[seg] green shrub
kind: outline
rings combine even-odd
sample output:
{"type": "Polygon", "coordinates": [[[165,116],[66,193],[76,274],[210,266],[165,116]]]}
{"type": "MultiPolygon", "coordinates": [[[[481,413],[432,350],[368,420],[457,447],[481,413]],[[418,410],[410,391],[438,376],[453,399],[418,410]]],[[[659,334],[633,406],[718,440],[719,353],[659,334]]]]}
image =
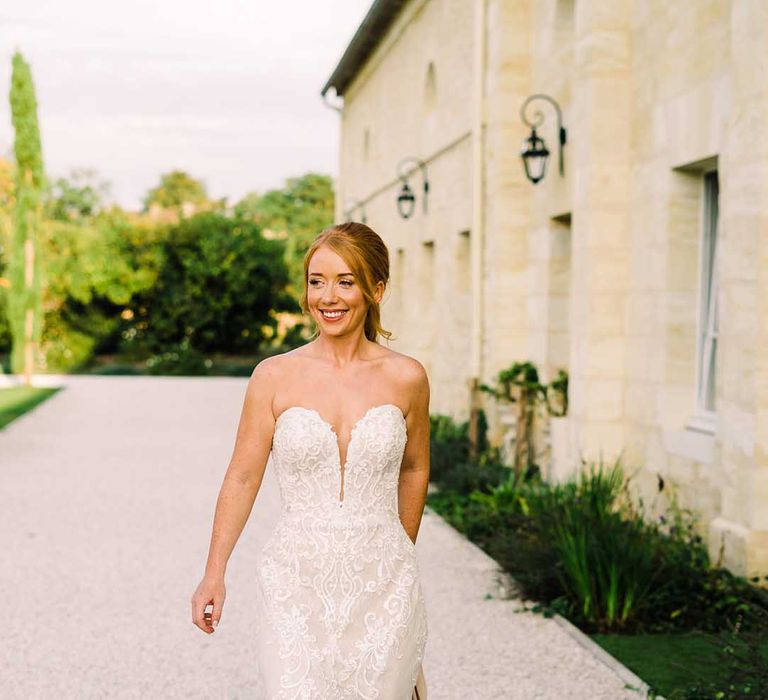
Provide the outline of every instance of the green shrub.
{"type": "Polygon", "coordinates": [[[470,445],[467,422],[457,423],[449,416],[438,414],[430,414],[430,477],[435,483],[439,483],[443,475],[452,469],[456,463],[465,463],[468,459],[470,451],[470,445]]]}
{"type": "Polygon", "coordinates": [[[491,462],[480,464],[469,462],[458,462],[450,469],[445,469],[442,475],[436,482],[440,489],[462,493],[470,493],[474,491],[483,492],[504,482],[510,475],[511,469],[507,466],[491,462]]]}
{"type": "Polygon", "coordinates": [[[149,374],[156,375],[205,375],[212,362],[201,353],[190,345],[186,338],[180,342],[171,344],[161,353],[151,356],[146,362],[149,374]]]}
{"type": "MultiPolygon", "coordinates": [[[[8,297],[7,291],[4,287],[0,286],[0,353],[9,353],[11,349],[12,338],[10,324],[7,313],[8,297]]],[[[0,278],[3,274],[2,260],[0,260],[0,278]]]]}
{"type": "Polygon", "coordinates": [[[679,508],[674,498],[666,514],[657,521],[647,520],[642,505],[632,503],[620,458],[608,469],[602,462],[583,465],[581,473],[566,483],[550,485],[531,475],[516,478],[510,469],[493,462],[486,452],[476,464],[469,461],[466,424],[457,425],[443,415],[433,420],[432,454],[437,467],[430,476],[440,491],[429,495],[428,503],[448,521],[484,549],[516,579],[523,597],[538,601],[539,610],[560,612],[586,631],[667,632],[690,630],[723,631],[739,617],[743,631],[765,629],[758,613],[768,610],[768,592],[721,568],[712,568],[693,513],[679,508]]]}
{"type": "Polygon", "coordinates": [[[159,354],[187,339],[190,348],[205,354],[216,352],[251,354],[258,351],[267,339],[274,336],[277,326],[276,311],[297,311],[295,302],[284,292],[288,279],[283,257],[283,242],[263,238],[259,227],[252,222],[228,218],[220,214],[208,212],[191,217],[171,228],[162,246],[163,261],[157,282],[150,290],[131,301],[132,319],[125,324],[122,349],[143,357],[146,353],[159,354]]]}
{"type": "Polygon", "coordinates": [[[721,567],[712,568],[706,547],[696,531],[696,517],[687,510],[680,510],[674,502],[668,512],[672,525],[667,531],[657,528],[649,531],[648,539],[658,541],[659,556],[655,564],[659,571],[658,582],[649,596],[649,613],[643,616],[644,627],[648,632],[695,629],[714,633],[729,629],[741,615],[743,630],[760,629],[762,612],[768,609],[768,591],[752,585],[746,580],[721,567]]]}
{"type": "Polygon", "coordinates": [[[743,616],[739,616],[739,621],[734,625],[725,639],[726,643],[719,648],[723,668],[726,669],[725,680],[719,683],[697,682],[684,689],[672,691],[668,696],[668,700],[756,700],[768,697],[768,658],[764,649],[765,641],[765,632],[768,628],[768,612],[753,610],[752,614],[756,622],[754,626],[759,632],[742,629],[743,616]]]}
{"type": "Polygon", "coordinates": [[[119,334],[122,308],[137,294],[153,285],[158,265],[155,242],[152,238],[144,244],[151,250],[137,259],[132,252],[132,240],[142,232],[136,231],[120,213],[106,213],[94,219],[77,223],[50,221],[45,224],[45,281],[44,299],[45,317],[41,345],[45,368],[51,371],[68,371],[82,367],[95,353],[111,346],[119,334]]]}
{"type": "Polygon", "coordinates": [[[430,417],[430,480],[442,489],[464,492],[468,492],[475,488],[483,489],[486,484],[493,485],[501,483],[508,475],[510,469],[498,463],[498,453],[488,449],[487,432],[487,420],[484,412],[480,411],[478,417],[478,448],[480,455],[478,462],[470,462],[471,445],[469,435],[469,421],[458,423],[450,416],[433,413],[430,417]]]}

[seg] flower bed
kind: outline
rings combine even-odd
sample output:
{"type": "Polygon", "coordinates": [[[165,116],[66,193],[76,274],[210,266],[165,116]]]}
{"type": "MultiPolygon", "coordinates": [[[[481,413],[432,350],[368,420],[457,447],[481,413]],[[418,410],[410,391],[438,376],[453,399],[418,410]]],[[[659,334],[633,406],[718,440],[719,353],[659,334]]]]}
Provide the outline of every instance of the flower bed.
{"type": "MultiPolygon", "coordinates": [[[[711,564],[706,548],[696,530],[697,518],[691,511],[679,508],[674,498],[669,511],[656,521],[647,520],[643,507],[630,499],[625,475],[619,459],[613,464],[584,464],[580,476],[563,484],[547,484],[534,472],[519,475],[498,462],[498,455],[481,437],[479,458],[471,462],[467,424],[456,424],[447,416],[432,416],[431,479],[435,488],[428,498],[429,506],[493,557],[516,580],[522,597],[535,603],[530,609],[547,615],[557,611],[599,642],[601,635],[631,635],[705,633],[722,641],[716,661],[717,676],[674,688],[673,680],[657,684],[646,675],[645,680],[671,700],[696,700],[768,697],[768,591],[711,564]]],[[[620,659],[631,669],[633,663],[620,659]]]]}

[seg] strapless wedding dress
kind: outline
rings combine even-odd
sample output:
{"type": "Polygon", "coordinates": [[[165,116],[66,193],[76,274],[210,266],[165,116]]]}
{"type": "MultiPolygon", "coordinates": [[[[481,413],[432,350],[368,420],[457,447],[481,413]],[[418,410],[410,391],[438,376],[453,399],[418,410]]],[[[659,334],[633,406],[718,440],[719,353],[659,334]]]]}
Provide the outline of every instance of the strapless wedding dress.
{"type": "Polygon", "coordinates": [[[427,618],[415,547],[398,517],[398,476],[407,438],[406,423],[401,409],[392,403],[371,407],[352,428],[345,465],[342,471],[338,438],[332,426],[313,409],[298,406],[288,407],[276,420],[271,454],[280,489],[282,514],[260,553],[257,562],[257,655],[268,700],[338,700],[410,700],[423,659],[427,636],[427,618]]]}

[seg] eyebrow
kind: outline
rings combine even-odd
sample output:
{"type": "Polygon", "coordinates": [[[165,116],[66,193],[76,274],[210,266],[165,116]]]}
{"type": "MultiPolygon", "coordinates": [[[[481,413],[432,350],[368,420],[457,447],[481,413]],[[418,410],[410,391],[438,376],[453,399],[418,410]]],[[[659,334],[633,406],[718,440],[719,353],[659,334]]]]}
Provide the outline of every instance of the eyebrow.
{"type": "MultiPolygon", "coordinates": [[[[339,276],[350,276],[354,277],[353,273],[349,272],[344,272],[346,273],[339,273],[338,277],[339,276]]],[[[309,276],[325,276],[321,273],[315,272],[311,272],[310,271],[309,276]]]]}

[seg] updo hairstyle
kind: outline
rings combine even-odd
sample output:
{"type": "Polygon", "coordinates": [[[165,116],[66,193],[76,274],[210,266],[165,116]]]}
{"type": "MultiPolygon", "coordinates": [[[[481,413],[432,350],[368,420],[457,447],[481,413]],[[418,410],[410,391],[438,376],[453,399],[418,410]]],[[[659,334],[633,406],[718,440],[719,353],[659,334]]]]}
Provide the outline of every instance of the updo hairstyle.
{"type": "MultiPolygon", "coordinates": [[[[341,257],[348,265],[369,305],[365,320],[364,329],[366,338],[377,343],[379,334],[389,340],[393,334],[381,327],[380,307],[373,295],[377,282],[381,281],[388,286],[390,271],[389,253],[386,245],[380,236],[367,225],[357,222],[347,222],[334,225],[322,231],[313,241],[304,258],[304,288],[300,302],[302,310],[308,314],[308,273],[310,260],[320,246],[326,245],[341,257]]],[[[314,338],[319,334],[319,328],[315,327],[314,338]]]]}

